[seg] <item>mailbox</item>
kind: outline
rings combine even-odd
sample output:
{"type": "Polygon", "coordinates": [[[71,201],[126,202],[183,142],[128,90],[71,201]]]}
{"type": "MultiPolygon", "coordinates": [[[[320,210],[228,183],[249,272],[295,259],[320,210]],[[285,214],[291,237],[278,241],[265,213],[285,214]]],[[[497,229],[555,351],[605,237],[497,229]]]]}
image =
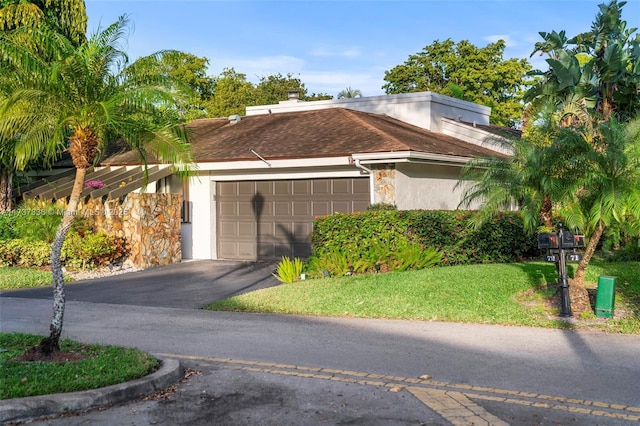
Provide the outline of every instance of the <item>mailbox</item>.
{"type": "Polygon", "coordinates": [[[561,248],[574,248],[575,244],[575,238],[574,234],[566,230],[565,230],[561,233],[560,244],[561,248]]]}
{"type": "Polygon", "coordinates": [[[538,236],[538,249],[555,249],[559,248],[558,241],[558,237],[557,233],[540,233],[538,236]]]}
{"type": "Polygon", "coordinates": [[[585,240],[585,236],[583,235],[574,235],[574,247],[579,248],[584,248],[586,247],[585,240]]]}

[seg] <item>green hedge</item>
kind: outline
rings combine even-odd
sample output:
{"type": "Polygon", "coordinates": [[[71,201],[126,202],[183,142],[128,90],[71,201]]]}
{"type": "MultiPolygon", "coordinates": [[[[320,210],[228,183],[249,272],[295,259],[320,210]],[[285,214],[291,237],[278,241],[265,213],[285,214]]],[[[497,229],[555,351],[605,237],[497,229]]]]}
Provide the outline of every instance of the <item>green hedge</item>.
{"type": "MultiPolygon", "coordinates": [[[[61,256],[62,263],[66,266],[73,269],[83,269],[87,267],[106,265],[120,261],[127,255],[127,247],[124,239],[110,236],[102,232],[85,231],[81,235],[75,231],[70,231],[63,246],[61,256]]],[[[11,239],[9,240],[0,240],[0,266],[37,267],[51,264],[51,244],[44,241],[25,239],[11,239]]]]}
{"type": "Polygon", "coordinates": [[[517,212],[505,212],[479,227],[472,226],[479,213],[470,211],[394,210],[372,210],[350,214],[337,214],[316,218],[312,235],[312,247],[314,257],[325,258],[332,256],[332,253],[340,253],[353,262],[364,257],[381,245],[392,247],[409,243],[417,243],[426,249],[433,248],[441,254],[440,264],[447,265],[482,263],[501,263],[516,262],[539,255],[536,237],[523,231],[522,220],[517,212]]]}

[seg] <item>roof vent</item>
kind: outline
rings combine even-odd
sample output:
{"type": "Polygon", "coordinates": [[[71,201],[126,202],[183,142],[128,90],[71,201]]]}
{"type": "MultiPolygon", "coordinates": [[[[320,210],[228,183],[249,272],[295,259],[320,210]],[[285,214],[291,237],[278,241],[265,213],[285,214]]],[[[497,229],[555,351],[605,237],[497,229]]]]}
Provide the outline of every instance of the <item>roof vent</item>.
{"type": "Polygon", "coordinates": [[[230,115],[228,118],[230,124],[235,124],[241,121],[241,116],[237,114],[233,115],[230,115]]]}
{"type": "Polygon", "coordinates": [[[287,92],[288,94],[288,100],[291,101],[298,101],[300,97],[300,93],[299,90],[291,90],[287,92]]]}

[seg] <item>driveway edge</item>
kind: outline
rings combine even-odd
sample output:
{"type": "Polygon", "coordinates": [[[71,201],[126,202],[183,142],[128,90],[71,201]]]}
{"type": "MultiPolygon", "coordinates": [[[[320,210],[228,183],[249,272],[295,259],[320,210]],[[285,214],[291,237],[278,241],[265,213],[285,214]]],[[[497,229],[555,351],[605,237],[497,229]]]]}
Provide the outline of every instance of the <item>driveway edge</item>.
{"type": "Polygon", "coordinates": [[[22,421],[35,418],[97,408],[121,403],[142,397],[164,389],[178,382],[183,377],[184,371],[178,359],[155,357],[161,361],[160,368],[152,374],[127,382],[96,389],[84,391],[0,400],[0,422],[4,423],[22,421]]]}

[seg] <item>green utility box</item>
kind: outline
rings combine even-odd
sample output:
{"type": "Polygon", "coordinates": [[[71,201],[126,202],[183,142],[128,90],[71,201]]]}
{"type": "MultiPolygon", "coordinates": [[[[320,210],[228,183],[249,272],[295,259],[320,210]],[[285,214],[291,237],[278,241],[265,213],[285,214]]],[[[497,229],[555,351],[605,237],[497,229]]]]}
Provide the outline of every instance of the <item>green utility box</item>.
{"type": "Polygon", "coordinates": [[[598,279],[598,285],[597,289],[595,313],[597,317],[602,317],[609,318],[613,317],[615,300],[615,286],[616,278],[608,276],[600,276],[598,279]]]}

